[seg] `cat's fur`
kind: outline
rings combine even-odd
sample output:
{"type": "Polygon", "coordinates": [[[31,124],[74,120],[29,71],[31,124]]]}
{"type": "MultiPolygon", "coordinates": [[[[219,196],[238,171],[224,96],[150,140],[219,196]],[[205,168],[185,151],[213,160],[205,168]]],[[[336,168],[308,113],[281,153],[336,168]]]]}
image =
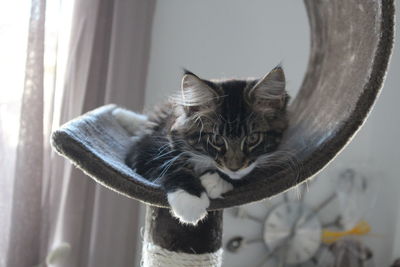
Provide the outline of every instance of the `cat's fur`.
{"type": "Polygon", "coordinates": [[[265,155],[275,151],[287,126],[286,109],[289,98],[285,90],[285,79],[283,70],[279,65],[261,79],[233,80],[203,80],[187,70],[182,80],[181,93],[148,118],[142,115],[118,108],[113,112],[119,122],[138,139],[126,161],[137,173],[150,180],[160,183],[166,191],[173,215],[179,218],[181,222],[195,224],[207,215],[206,210],[210,203],[209,198],[218,198],[224,193],[232,189],[235,181],[248,179],[255,168],[260,167],[259,160],[265,155]]]}

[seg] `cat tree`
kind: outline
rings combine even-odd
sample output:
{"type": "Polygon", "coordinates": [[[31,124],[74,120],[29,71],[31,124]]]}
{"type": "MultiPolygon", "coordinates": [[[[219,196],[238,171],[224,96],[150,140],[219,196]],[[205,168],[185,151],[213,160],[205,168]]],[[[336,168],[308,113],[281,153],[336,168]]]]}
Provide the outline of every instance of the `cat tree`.
{"type": "Polygon", "coordinates": [[[114,119],[110,112],[117,107],[113,105],[101,107],[69,122],[53,133],[52,144],[59,153],[68,158],[79,168],[99,183],[126,196],[147,203],[147,210],[143,254],[143,266],[221,266],[222,209],[259,200],[275,195],[300,183],[317,173],[336,156],[350,140],[364,122],[382,86],[386,73],[393,44],[394,20],[394,7],[393,0],[381,0],[371,1],[349,0],[324,1],[306,0],[305,4],[308,14],[311,30],[311,53],[307,72],[301,88],[297,96],[290,105],[290,124],[279,149],[291,152],[294,158],[282,158],[288,162],[274,169],[257,170],[251,183],[238,188],[226,194],[224,198],[212,200],[207,219],[200,223],[197,227],[181,225],[169,213],[165,194],[160,187],[137,174],[123,163],[131,143],[129,136],[114,119]]]}

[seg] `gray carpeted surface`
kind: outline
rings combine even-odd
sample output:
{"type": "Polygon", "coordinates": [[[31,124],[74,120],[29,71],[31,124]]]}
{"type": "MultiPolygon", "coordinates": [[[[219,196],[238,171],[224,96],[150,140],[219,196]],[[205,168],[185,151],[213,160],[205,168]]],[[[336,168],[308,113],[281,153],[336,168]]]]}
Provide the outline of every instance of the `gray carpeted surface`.
{"type": "MultiPolygon", "coordinates": [[[[280,149],[288,153],[282,168],[265,170],[254,173],[254,180],[249,184],[238,188],[226,195],[224,199],[213,200],[210,209],[216,209],[229,207],[263,199],[281,192],[303,181],[323,168],[348,142],[365,120],[383,84],[393,44],[394,7],[392,0],[370,1],[351,0],[323,1],[305,0],[310,22],[312,43],[310,61],[301,90],[290,106],[290,125],[280,149]]],[[[92,111],[66,124],[60,129],[54,132],[52,142],[58,152],[67,157],[91,177],[100,183],[127,196],[158,206],[167,206],[166,198],[158,185],[150,183],[135,173],[124,164],[124,158],[131,144],[129,137],[113,118],[110,113],[116,106],[110,105],[92,111]]]]}

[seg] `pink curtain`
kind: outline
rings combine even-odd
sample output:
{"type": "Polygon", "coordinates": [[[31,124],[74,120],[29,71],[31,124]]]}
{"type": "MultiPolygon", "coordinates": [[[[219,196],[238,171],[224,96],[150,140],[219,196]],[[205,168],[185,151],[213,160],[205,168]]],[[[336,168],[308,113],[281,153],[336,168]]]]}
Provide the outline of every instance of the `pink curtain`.
{"type": "MultiPolygon", "coordinates": [[[[15,150],[15,165],[3,158],[1,167],[12,170],[6,172],[8,182],[0,185],[8,188],[5,192],[9,199],[0,205],[0,218],[6,238],[0,242],[0,266],[48,266],[129,266],[134,266],[135,257],[140,257],[140,250],[137,246],[139,204],[98,185],[54,152],[49,145],[51,131],[63,123],[87,111],[103,104],[114,103],[139,111],[143,108],[143,101],[150,41],[151,26],[155,2],[146,0],[119,1],[97,0],[49,2],[42,0],[32,0],[29,26],[24,88],[18,103],[20,110],[18,145],[14,148],[7,146],[8,138],[1,138],[0,154],[15,150]]],[[[2,122],[1,127],[8,127],[2,122]]]]}

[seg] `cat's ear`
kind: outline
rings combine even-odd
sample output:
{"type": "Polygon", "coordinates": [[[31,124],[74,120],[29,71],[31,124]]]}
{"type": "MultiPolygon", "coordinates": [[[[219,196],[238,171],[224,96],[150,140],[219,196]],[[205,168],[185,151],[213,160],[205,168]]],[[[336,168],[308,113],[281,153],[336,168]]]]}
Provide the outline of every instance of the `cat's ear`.
{"type": "Polygon", "coordinates": [[[253,109],[259,112],[265,112],[282,109],[286,107],[289,97],[285,89],[285,77],[284,72],[281,66],[277,66],[266,75],[257,82],[253,87],[248,90],[247,95],[247,99],[249,103],[253,109]]]}
{"type": "Polygon", "coordinates": [[[181,86],[181,99],[180,104],[184,107],[187,112],[205,111],[215,108],[218,98],[218,94],[216,90],[212,87],[211,83],[201,79],[193,73],[186,71],[182,79],[181,86]]]}

